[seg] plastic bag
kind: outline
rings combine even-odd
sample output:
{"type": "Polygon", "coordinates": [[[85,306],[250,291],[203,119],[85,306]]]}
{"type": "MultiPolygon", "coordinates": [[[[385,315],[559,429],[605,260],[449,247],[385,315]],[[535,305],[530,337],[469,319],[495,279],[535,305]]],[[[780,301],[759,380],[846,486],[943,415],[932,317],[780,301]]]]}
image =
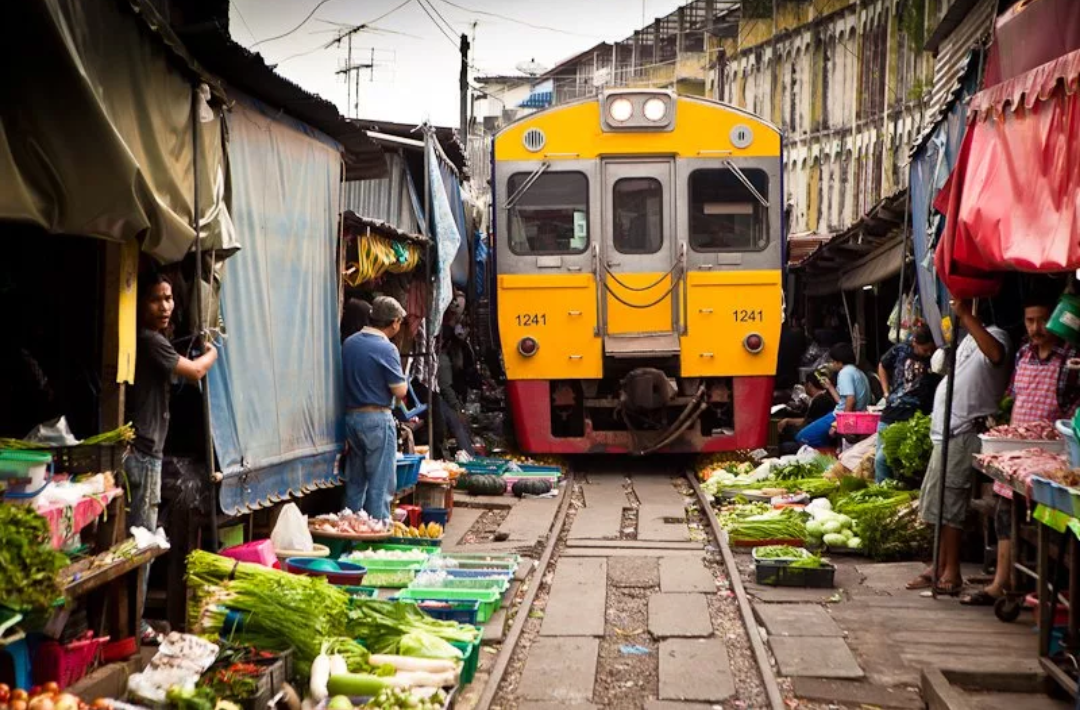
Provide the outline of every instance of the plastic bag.
{"type": "Polygon", "coordinates": [[[26,441],[45,444],[52,446],[73,446],[79,444],[79,440],[74,436],[64,416],[42,423],[33,428],[25,438],[26,441]]]}
{"type": "Polygon", "coordinates": [[[301,513],[295,503],[288,503],[282,508],[270,538],[276,551],[284,550],[304,552],[311,552],[314,548],[313,539],[309,529],[307,517],[301,513]]]}

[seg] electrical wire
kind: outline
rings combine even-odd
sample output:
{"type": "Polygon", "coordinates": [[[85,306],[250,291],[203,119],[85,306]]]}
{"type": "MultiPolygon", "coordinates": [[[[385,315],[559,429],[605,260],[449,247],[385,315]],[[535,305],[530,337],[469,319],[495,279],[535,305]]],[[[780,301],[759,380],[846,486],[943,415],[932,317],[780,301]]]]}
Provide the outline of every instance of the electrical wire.
{"type": "Polygon", "coordinates": [[[309,13],[297,26],[285,33],[258,41],[251,45],[248,49],[252,49],[258,45],[284,38],[294,33],[303,27],[314,15],[322,6],[331,1],[329,0],[320,0],[309,13]]]}
{"type": "Polygon", "coordinates": [[[450,0],[440,0],[444,3],[459,10],[473,14],[492,17],[506,21],[535,29],[559,33],[567,35],[592,39],[596,39],[599,36],[578,33],[553,27],[535,24],[497,13],[471,8],[461,5],[450,0]]]}
{"type": "MultiPolygon", "coordinates": [[[[276,62],[275,66],[279,66],[285,62],[297,58],[309,55],[323,49],[328,49],[339,41],[340,37],[339,38],[310,49],[296,53],[276,62]]],[[[355,26],[348,25],[354,29],[361,28],[365,28],[387,17],[410,4],[414,0],[405,0],[381,15],[373,19],[355,26]]],[[[380,28],[370,28],[374,30],[380,30],[380,28]]]]}
{"type": "Polygon", "coordinates": [[[422,0],[418,0],[418,4],[425,13],[440,32],[455,49],[455,51],[459,49],[457,40],[445,30],[432,13],[428,9],[422,0]]]}
{"type": "MultiPolygon", "coordinates": [[[[428,0],[427,5],[432,10],[451,32],[451,34],[457,34],[458,30],[453,26],[437,8],[434,3],[433,3],[428,0]]],[[[419,0],[422,2],[425,0],[419,0]]]]}
{"type": "Polygon", "coordinates": [[[254,42],[258,40],[257,39],[246,20],[239,6],[239,2],[236,0],[230,0],[230,5],[236,12],[243,25],[254,42]]]}

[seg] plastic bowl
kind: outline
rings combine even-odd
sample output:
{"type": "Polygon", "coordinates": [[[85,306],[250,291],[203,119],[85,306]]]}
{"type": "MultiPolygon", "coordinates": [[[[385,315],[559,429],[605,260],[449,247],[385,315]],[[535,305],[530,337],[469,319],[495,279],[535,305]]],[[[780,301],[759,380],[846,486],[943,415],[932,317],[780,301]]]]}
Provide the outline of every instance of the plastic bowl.
{"type": "Polygon", "coordinates": [[[362,565],[340,560],[336,561],[318,558],[288,558],[285,563],[286,571],[296,574],[324,577],[330,584],[345,586],[359,586],[368,570],[362,565]]]}

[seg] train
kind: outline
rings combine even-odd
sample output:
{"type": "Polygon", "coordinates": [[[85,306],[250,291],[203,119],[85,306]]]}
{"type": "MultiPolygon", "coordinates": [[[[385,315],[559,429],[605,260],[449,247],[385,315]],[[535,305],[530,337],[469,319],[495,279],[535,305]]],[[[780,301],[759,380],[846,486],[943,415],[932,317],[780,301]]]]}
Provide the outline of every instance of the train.
{"type": "Polygon", "coordinates": [[[528,454],[703,453],[758,448],[766,443],[783,312],[782,134],[777,127],[749,113],[715,101],[656,90],[619,89],[533,113],[503,128],[493,137],[493,303],[497,342],[506,376],[506,397],[519,449],[528,454]]]}

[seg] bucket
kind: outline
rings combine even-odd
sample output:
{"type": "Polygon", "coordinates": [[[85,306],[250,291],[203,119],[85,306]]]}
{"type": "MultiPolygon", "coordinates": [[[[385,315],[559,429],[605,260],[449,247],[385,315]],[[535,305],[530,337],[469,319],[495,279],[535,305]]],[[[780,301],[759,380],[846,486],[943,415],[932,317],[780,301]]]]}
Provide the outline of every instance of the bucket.
{"type": "Polygon", "coordinates": [[[0,450],[0,498],[29,500],[41,493],[51,480],[52,470],[52,455],[46,452],[23,450],[0,450]]]}
{"type": "Polygon", "coordinates": [[[1080,442],[1074,430],[1074,423],[1067,420],[1058,420],[1054,423],[1056,429],[1066,443],[1069,458],[1070,466],[1074,468],[1080,467],[1080,442]]]}
{"type": "Polygon", "coordinates": [[[1080,343],[1080,297],[1066,294],[1061,297],[1047,325],[1047,330],[1067,341],[1074,344],[1080,343]]]}

